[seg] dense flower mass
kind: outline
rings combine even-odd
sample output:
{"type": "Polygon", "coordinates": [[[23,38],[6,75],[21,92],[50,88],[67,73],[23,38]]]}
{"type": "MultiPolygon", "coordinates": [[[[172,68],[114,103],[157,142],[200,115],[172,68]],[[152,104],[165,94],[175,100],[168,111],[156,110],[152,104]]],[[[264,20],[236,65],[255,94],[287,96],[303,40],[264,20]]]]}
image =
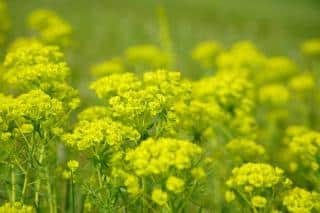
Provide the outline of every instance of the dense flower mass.
{"type": "Polygon", "coordinates": [[[242,41],[234,44],[229,51],[222,52],[222,53],[217,56],[216,63],[219,68],[248,68],[256,70],[260,68],[264,65],[266,58],[255,46],[254,44],[249,41],[242,41]]]}
{"type": "Polygon", "coordinates": [[[207,41],[199,44],[195,48],[192,52],[192,58],[200,63],[203,67],[208,69],[212,67],[214,65],[215,59],[215,58],[222,49],[222,48],[221,44],[216,41],[207,41]]]}
{"type": "Polygon", "coordinates": [[[12,203],[8,202],[0,206],[0,213],[32,213],[36,212],[33,208],[32,206],[28,206],[23,204],[19,202],[12,203]]]}
{"type": "Polygon", "coordinates": [[[301,52],[306,55],[314,56],[318,56],[320,53],[320,40],[319,38],[315,38],[313,39],[307,40],[301,44],[301,52]]]}
{"type": "Polygon", "coordinates": [[[296,166],[292,167],[293,171],[296,171],[298,166],[306,169],[315,171],[319,171],[320,167],[319,155],[320,151],[320,133],[315,131],[304,129],[292,129],[291,127],[291,132],[294,131],[292,136],[285,141],[287,148],[287,152],[290,153],[291,159],[291,164],[296,166]]]}
{"type": "Polygon", "coordinates": [[[49,95],[58,99],[66,103],[69,108],[73,109],[77,107],[79,101],[77,97],[77,91],[67,84],[67,78],[71,71],[64,60],[64,56],[57,46],[47,46],[37,42],[33,42],[28,46],[23,45],[20,47],[13,48],[6,56],[4,63],[5,71],[3,79],[11,87],[23,92],[35,89],[41,89],[49,95]]]}
{"type": "Polygon", "coordinates": [[[52,11],[44,9],[39,9],[32,12],[29,17],[28,20],[29,27],[37,33],[39,34],[41,40],[46,43],[51,44],[55,44],[63,46],[67,46],[70,45],[71,39],[72,29],[70,25],[56,14],[52,11]]]}
{"type": "Polygon", "coordinates": [[[290,96],[289,90],[285,87],[283,85],[277,84],[273,84],[271,85],[267,85],[260,88],[259,93],[259,98],[260,102],[267,104],[276,105],[282,105],[286,104],[289,100],[290,96]]]}
{"type": "Polygon", "coordinates": [[[137,76],[132,73],[125,73],[108,75],[97,80],[91,84],[91,87],[96,93],[99,98],[106,100],[110,108],[109,110],[111,115],[114,119],[119,120],[137,129],[142,135],[149,134],[158,125],[165,125],[164,123],[171,122],[169,118],[174,116],[174,104],[180,100],[183,101],[188,99],[190,91],[190,84],[181,79],[180,73],[162,70],[151,72],[146,72],[141,81],[137,76]]]}
{"type": "Polygon", "coordinates": [[[247,187],[260,188],[270,188],[275,186],[283,181],[283,170],[279,168],[275,168],[267,164],[260,164],[248,163],[246,164],[245,164],[240,167],[234,168],[232,171],[232,177],[227,181],[227,185],[230,187],[239,187],[243,188],[247,187]]]}
{"type": "Polygon", "coordinates": [[[249,201],[249,206],[255,210],[260,208],[267,209],[273,203],[268,203],[268,200],[277,200],[282,199],[282,192],[290,188],[293,182],[284,176],[284,171],[278,167],[274,167],[268,164],[260,163],[246,163],[232,170],[232,176],[227,180],[226,184],[229,190],[226,191],[225,198],[228,202],[232,202],[236,197],[236,193],[239,200],[244,199],[249,201]]]}
{"type": "Polygon", "coordinates": [[[120,146],[126,142],[136,142],[139,138],[139,133],[132,128],[125,126],[120,123],[112,121],[108,119],[101,119],[103,120],[85,121],[80,121],[74,130],[73,133],[64,135],[64,139],[67,144],[75,147],[80,150],[102,146],[108,145],[111,146],[120,146]]]}
{"type": "Polygon", "coordinates": [[[144,67],[157,68],[166,67],[170,62],[170,55],[166,52],[162,50],[158,47],[153,45],[147,44],[143,45],[141,45],[130,47],[125,51],[125,58],[128,64],[134,67],[144,67]]]}
{"type": "Polygon", "coordinates": [[[122,73],[125,72],[125,68],[123,64],[122,63],[120,58],[112,58],[114,59],[107,60],[98,64],[92,66],[91,71],[92,75],[100,77],[118,73],[122,73]]]}
{"type": "MultiPolygon", "coordinates": [[[[318,109],[320,104],[319,70],[320,42],[318,38],[307,40],[300,45],[300,52],[274,56],[265,53],[250,41],[239,41],[228,46],[225,41],[209,40],[201,42],[188,52],[171,41],[169,28],[163,8],[159,8],[159,42],[130,46],[116,55],[99,48],[88,52],[84,61],[79,60],[73,49],[81,50],[82,42],[71,39],[73,27],[53,11],[45,9],[34,9],[27,19],[27,34],[10,31],[9,8],[4,0],[0,1],[0,112],[0,213],[82,212],[87,213],[139,212],[146,213],[218,212],[247,213],[320,213],[320,114],[318,109]],[[94,51],[110,56],[92,65],[94,51]],[[180,63],[180,51],[196,66],[180,63]],[[88,69],[88,77],[81,70],[88,69]]],[[[84,46],[91,47],[90,38],[84,46]]],[[[20,20],[13,15],[15,24],[20,20]]]]}
{"type": "Polygon", "coordinates": [[[250,162],[258,160],[263,158],[265,154],[265,148],[261,145],[258,144],[251,140],[245,139],[233,139],[226,144],[226,150],[230,153],[230,157],[234,159],[235,162],[250,162]]]}
{"type": "Polygon", "coordinates": [[[128,151],[126,155],[126,159],[133,169],[136,174],[140,176],[147,175],[164,173],[168,171],[172,168],[174,168],[178,170],[182,170],[191,168],[197,158],[201,153],[201,148],[196,145],[191,143],[187,141],[182,141],[174,139],[164,138],[158,140],[150,139],[142,142],[136,149],[128,151]]]}
{"type": "Polygon", "coordinates": [[[287,192],[287,194],[284,198],[283,201],[283,205],[286,206],[289,212],[297,213],[300,212],[310,212],[313,210],[317,211],[320,210],[320,195],[319,193],[311,192],[297,187],[287,192]]]}

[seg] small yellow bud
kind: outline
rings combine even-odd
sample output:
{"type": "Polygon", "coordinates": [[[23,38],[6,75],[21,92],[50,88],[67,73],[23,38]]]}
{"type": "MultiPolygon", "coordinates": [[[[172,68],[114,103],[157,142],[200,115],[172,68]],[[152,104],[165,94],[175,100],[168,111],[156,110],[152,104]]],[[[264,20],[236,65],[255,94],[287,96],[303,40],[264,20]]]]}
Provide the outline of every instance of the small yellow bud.
{"type": "Polygon", "coordinates": [[[152,200],[156,203],[161,206],[165,205],[167,202],[168,196],[166,192],[164,192],[160,189],[154,189],[152,193],[152,200]]]}
{"type": "Polygon", "coordinates": [[[75,171],[79,166],[79,162],[75,160],[72,160],[68,161],[67,165],[70,170],[75,171]]]}

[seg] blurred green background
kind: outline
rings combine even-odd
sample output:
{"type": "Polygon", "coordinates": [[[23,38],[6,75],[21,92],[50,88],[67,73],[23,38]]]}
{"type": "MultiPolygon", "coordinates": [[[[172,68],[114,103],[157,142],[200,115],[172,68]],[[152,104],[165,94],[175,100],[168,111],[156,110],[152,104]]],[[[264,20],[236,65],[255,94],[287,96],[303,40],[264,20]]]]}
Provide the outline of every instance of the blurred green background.
{"type": "Polygon", "coordinates": [[[159,43],[159,29],[156,9],[158,5],[164,7],[168,18],[173,47],[177,57],[176,68],[183,72],[186,77],[196,78],[201,76],[201,71],[197,65],[190,60],[190,50],[200,41],[212,39],[218,40],[227,46],[238,40],[251,40],[263,51],[268,55],[288,55],[294,58],[298,58],[298,47],[300,42],[306,39],[320,36],[320,0],[267,0],[263,1],[251,0],[163,0],[159,1],[151,0],[32,0],[23,1],[19,0],[9,0],[8,3],[13,22],[12,38],[27,34],[25,17],[34,9],[45,8],[54,10],[74,27],[75,46],[67,52],[68,60],[74,74],[72,80],[74,85],[81,90],[81,94],[87,98],[92,97],[87,88],[90,79],[89,74],[89,69],[91,65],[113,56],[121,55],[124,49],[131,45],[150,43],[159,43]]]}

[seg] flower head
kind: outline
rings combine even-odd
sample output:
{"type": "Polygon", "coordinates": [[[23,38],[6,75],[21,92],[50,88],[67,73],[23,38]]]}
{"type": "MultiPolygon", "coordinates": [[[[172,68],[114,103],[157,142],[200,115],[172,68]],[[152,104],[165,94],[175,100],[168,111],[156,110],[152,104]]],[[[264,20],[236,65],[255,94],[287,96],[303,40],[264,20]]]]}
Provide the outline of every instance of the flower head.
{"type": "Polygon", "coordinates": [[[152,200],[157,204],[161,206],[165,205],[167,203],[168,197],[167,193],[163,191],[160,189],[154,189],[152,193],[152,200]]]}

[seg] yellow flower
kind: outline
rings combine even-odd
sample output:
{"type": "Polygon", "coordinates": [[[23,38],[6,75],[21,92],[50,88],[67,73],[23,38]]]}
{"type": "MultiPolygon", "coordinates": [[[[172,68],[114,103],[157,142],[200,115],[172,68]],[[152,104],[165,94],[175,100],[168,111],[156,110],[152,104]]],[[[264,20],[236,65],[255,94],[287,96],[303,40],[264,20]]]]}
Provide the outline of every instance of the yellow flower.
{"type": "Polygon", "coordinates": [[[35,210],[32,206],[29,206],[19,202],[7,202],[0,206],[0,213],[33,213],[37,212],[35,210]]]}
{"type": "Polygon", "coordinates": [[[275,167],[272,166],[268,164],[258,163],[246,163],[239,167],[234,168],[232,171],[232,176],[227,182],[230,184],[227,186],[232,187],[251,186],[255,188],[269,188],[281,183],[283,184],[283,170],[279,168],[275,167]]]}
{"type": "Polygon", "coordinates": [[[168,190],[173,192],[175,193],[179,193],[183,191],[184,185],[184,181],[181,179],[174,176],[170,176],[167,180],[166,182],[166,186],[168,190]]]}
{"type": "Polygon", "coordinates": [[[284,86],[281,84],[269,84],[271,85],[267,85],[260,88],[259,93],[259,99],[261,103],[265,103],[277,106],[286,104],[287,103],[288,103],[290,96],[289,90],[284,86]]]}
{"type": "Polygon", "coordinates": [[[286,206],[289,212],[297,213],[304,212],[310,212],[318,206],[316,205],[320,205],[320,193],[310,192],[304,189],[297,187],[287,192],[287,194],[284,198],[283,201],[283,205],[286,206]]]}
{"type": "Polygon", "coordinates": [[[124,183],[124,184],[127,188],[129,194],[133,195],[137,195],[140,191],[139,180],[136,176],[132,175],[128,175],[124,183]]]}
{"type": "Polygon", "coordinates": [[[49,10],[43,9],[39,9],[37,10],[33,10],[28,19],[28,24],[30,28],[38,33],[39,33],[41,40],[47,43],[51,44],[55,44],[63,46],[67,46],[71,44],[71,39],[72,29],[69,23],[68,23],[60,17],[54,12],[49,10]]]}
{"type": "Polygon", "coordinates": [[[216,41],[205,41],[207,42],[202,42],[197,45],[192,52],[191,56],[193,57],[191,58],[199,62],[201,65],[202,66],[207,69],[212,67],[213,66],[215,62],[215,58],[222,49],[221,45],[216,41]]]}
{"type": "Polygon", "coordinates": [[[79,162],[75,160],[71,160],[67,162],[67,165],[70,170],[75,171],[79,166],[79,162]]]}
{"type": "Polygon", "coordinates": [[[294,90],[294,91],[301,92],[309,91],[314,88],[316,84],[315,81],[314,77],[309,73],[305,73],[291,78],[289,84],[290,88],[294,90]]]}
{"type": "Polygon", "coordinates": [[[266,198],[265,198],[261,196],[254,196],[251,200],[251,202],[254,207],[261,208],[265,207],[265,206],[267,202],[266,198]]]}
{"type": "Polygon", "coordinates": [[[111,59],[98,64],[93,65],[90,70],[93,75],[97,77],[100,77],[118,73],[122,73],[125,72],[125,68],[120,59],[118,58],[113,58],[111,59]]]}
{"type": "Polygon", "coordinates": [[[227,202],[231,202],[235,200],[236,197],[233,191],[227,190],[225,193],[225,199],[227,202]]]}
{"type": "Polygon", "coordinates": [[[176,168],[179,170],[187,169],[191,167],[194,160],[198,158],[202,154],[202,149],[198,146],[188,141],[174,139],[172,138],[161,138],[157,140],[152,138],[150,138],[140,143],[140,145],[134,149],[130,150],[126,153],[126,160],[135,173],[139,176],[164,173],[168,172],[170,168],[176,168]]]}
{"type": "Polygon", "coordinates": [[[163,191],[160,189],[154,189],[152,193],[152,200],[156,203],[161,206],[165,205],[167,202],[168,197],[167,193],[163,191]]]}
{"type": "Polygon", "coordinates": [[[191,171],[192,176],[196,179],[198,180],[202,179],[206,177],[206,174],[203,168],[197,167],[195,169],[194,167],[191,171]]]}
{"type": "Polygon", "coordinates": [[[222,53],[218,55],[216,62],[219,68],[248,68],[253,71],[257,70],[255,69],[260,69],[264,66],[266,58],[254,45],[254,44],[249,41],[242,41],[235,43],[229,51],[223,52],[222,53]]]}
{"type": "Polygon", "coordinates": [[[313,56],[315,56],[320,54],[320,38],[316,38],[308,40],[307,40],[302,43],[300,47],[301,52],[306,55],[313,56]]]}
{"type": "Polygon", "coordinates": [[[23,124],[20,129],[23,134],[24,132],[24,134],[33,132],[34,128],[33,130],[33,125],[31,124],[23,124]]]}
{"type": "Polygon", "coordinates": [[[139,45],[127,48],[125,52],[125,56],[127,63],[134,67],[137,66],[137,68],[142,67],[149,69],[160,68],[166,68],[172,59],[171,60],[170,54],[162,50],[156,46],[148,44],[144,45],[139,45]]]}
{"type": "Polygon", "coordinates": [[[263,157],[265,153],[265,150],[263,146],[258,144],[251,140],[245,139],[233,139],[227,143],[225,147],[230,154],[231,157],[235,158],[235,160],[239,160],[244,161],[246,162],[255,160],[263,157]]]}
{"type": "Polygon", "coordinates": [[[67,170],[69,171],[65,170],[62,172],[62,177],[65,179],[70,179],[71,177],[71,171],[67,170]]]}

